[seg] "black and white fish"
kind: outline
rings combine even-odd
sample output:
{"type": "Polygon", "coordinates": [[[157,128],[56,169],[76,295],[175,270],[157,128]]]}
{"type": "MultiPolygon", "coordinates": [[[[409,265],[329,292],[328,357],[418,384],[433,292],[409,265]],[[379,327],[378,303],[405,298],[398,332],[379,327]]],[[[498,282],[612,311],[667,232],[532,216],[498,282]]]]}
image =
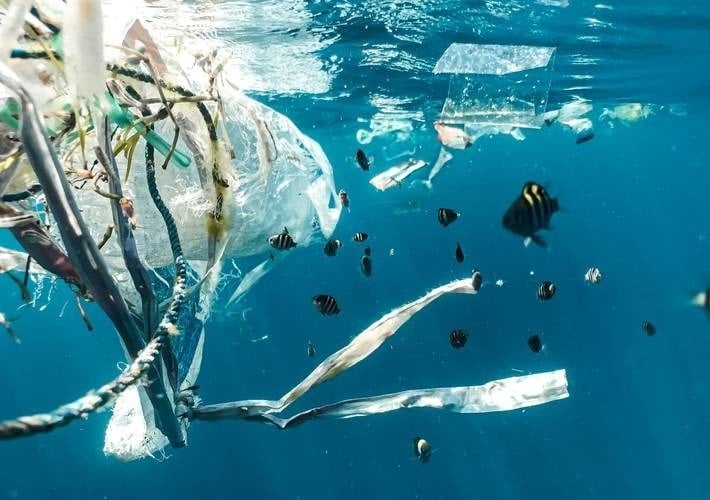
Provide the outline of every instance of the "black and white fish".
{"type": "Polygon", "coordinates": [[[312,301],[314,305],[321,314],[325,316],[335,315],[339,314],[340,310],[338,305],[336,299],[329,295],[321,294],[313,297],[312,301]]]}
{"type": "Polygon", "coordinates": [[[297,244],[290,235],[287,228],[285,226],[281,233],[270,236],[268,240],[270,245],[274,248],[280,250],[288,250],[297,246],[297,244]]]}
{"type": "Polygon", "coordinates": [[[656,328],[651,322],[647,320],[643,320],[641,326],[642,331],[648,336],[654,336],[656,332],[656,328]]]}
{"type": "Polygon", "coordinates": [[[459,213],[454,210],[450,208],[439,208],[437,213],[439,222],[442,226],[446,227],[455,221],[460,217],[460,213],[459,213]]]}
{"type": "Polygon", "coordinates": [[[356,160],[358,164],[363,171],[369,171],[370,167],[370,160],[362,149],[358,149],[356,152],[356,160]]]}
{"type": "Polygon", "coordinates": [[[539,335],[535,334],[528,338],[527,344],[531,351],[535,353],[540,353],[544,347],[539,335]]]}
{"type": "Polygon", "coordinates": [[[555,295],[556,289],[555,284],[549,281],[543,281],[538,288],[537,295],[540,300],[549,300],[555,295]]]}
{"type": "Polygon", "coordinates": [[[449,338],[451,346],[456,349],[459,349],[465,346],[468,338],[468,331],[461,329],[455,329],[449,333],[449,338]]]}
{"type": "Polygon", "coordinates": [[[483,278],[481,273],[478,269],[474,269],[472,273],[472,284],[474,292],[477,293],[481,289],[483,282],[483,278]]]}
{"type": "Polygon", "coordinates": [[[584,276],[585,281],[590,283],[595,284],[599,283],[602,279],[602,274],[599,269],[595,267],[590,267],[587,271],[584,276]]]}
{"type": "Polygon", "coordinates": [[[463,262],[465,257],[462,249],[458,241],[456,244],[455,257],[457,262],[461,263],[463,262]]]}
{"type": "Polygon", "coordinates": [[[527,247],[531,241],[544,248],[548,247],[545,240],[536,233],[542,229],[549,229],[552,215],[560,209],[557,199],[551,198],[543,186],[535,182],[525,182],[521,194],[517,197],[504,214],[502,221],[503,227],[515,234],[525,238],[524,243],[527,247]]]}
{"type": "Polygon", "coordinates": [[[307,340],[307,347],[306,351],[307,357],[312,358],[315,354],[316,352],[315,347],[311,340],[307,340]]]}
{"type": "Polygon", "coordinates": [[[362,232],[356,232],[353,237],[353,241],[358,242],[358,243],[363,242],[368,239],[369,234],[362,232]]]}
{"type": "Polygon", "coordinates": [[[369,257],[370,255],[371,257],[371,248],[369,246],[365,246],[364,251],[364,255],[369,257]]]}
{"type": "Polygon", "coordinates": [[[360,262],[360,267],[361,271],[366,277],[370,277],[372,273],[372,262],[370,257],[366,254],[361,257],[360,262]]]}
{"type": "Polygon", "coordinates": [[[416,437],[413,439],[414,449],[414,453],[417,458],[423,463],[427,463],[431,457],[432,451],[431,446],[426,439],[420,437],[416,437]]]}
{"type": "Polygon", "coordinates": [[[326,242],[324,246],[324,252],[326,255],[331,257],[336,255],[338,249],[342,247],[342,243],[336,239],[331,239],[326,242]]]}

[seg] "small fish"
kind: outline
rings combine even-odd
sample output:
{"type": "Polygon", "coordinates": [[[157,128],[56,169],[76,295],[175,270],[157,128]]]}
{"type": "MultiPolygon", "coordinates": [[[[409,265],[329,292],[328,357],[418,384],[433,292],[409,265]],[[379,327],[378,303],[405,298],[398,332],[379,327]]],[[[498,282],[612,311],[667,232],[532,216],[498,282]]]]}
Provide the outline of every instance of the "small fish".
{"type": "Polygon", "coordinates": [[[413,440],[414,449],[414,453],[417,458],[423,463],[427,463],[431,456],[432,451],[431,446],[424,438],[420,437],[415,437],[413,440]]]}
{"type": "Polygon", "coordinates": [[[528,346],[533,353],[540,353],[544,347],[542,342],[538,334],[536,334],[529,337],[527,341],[528,346]]]}
{"type": "Polygon", "coordinates": [[[360,267],[361,271],[366,277],[370,277],[372,273],[372,263],[371,258],[367,255],[363,255],[361,258],[360,263],[360,267]]]}
{"type": "Polygon", "coordinates": [[[324,246],[324,253],[328,256],[332,257],[336,255],[338,249],[342,247],[342,243],[336,239],[331,239],[326,242],[324,246]]]}
{"type": "Polygon", "coordinates": [[[438,208],[438,220],[441,225],[446,227],[455,221],[459,218],[460,214],[454,210],[449,208],[438,208]]]}
{"type": "Polygon", "coordinates": [[[288,250],[297,246],[297,244],[290,235],[287,228],[285,226],[282,232],[278,234],[270,236],[268,240],[269,244],[274,248],[280,250],[288,250]]]}
{"type": "Polygon", "coordinates": [[[339,198],[341,205],[345,208],[349,208],[350,205],[350,201],[347,193],[345,190],[341,189],[339,192],[339,198]]]}
{"type": "Polygon", "coordinates": [[[312,301],[314,305],[321,314],[325,316],[335,315],[339,314],[340,310],[335,298],[329,295],[321,294],[313,297],[312,301]]]}
{"type": "Polygon", "coordinates": [[[483,279],[482,275],[480,271],[476,269],[474,269],[472,273],[472,284],[474,292],[477,293],[481,288],[483,283],[483,279]]]}
{"type": "Polygon", "coordinates": [[[369,257],[370,255],[371,257],[371,248],[369,246],[365,246],[364,251],[364,255],[369,257]]]}
{"type": "Polygon", "coordinates": [[[313,358],[316,352],[315,347],[311,340],[308,340],[306,353],[308,358],[313,358]]]}
{"type": "Polygon", "coordinates": [[[353,237],[353,241],[358,242],[358,243],[363,242],[368,239],[369,234],[362,232],[356,232],[354,236],[353,237]]]}
{"type": "Polygon", "coordinates": [[[656,332],[656,328],[650,321],[644,320],[643,320],[641,324],[641,328],[644,333],[648,336],[654,336],[656,332]]]}
{"type": "Polygon", "coordinates": [[[389,251],[389,256],[394,256],[396,253],[395,249],[393,248],[392,247],[389,251]]]}
{"type": "Polygon", "coordinates": [[[602,279],[602,274],[599,269],[595,267],[590,267],[587,271],[584,276],[585,281],[595,284],[599,283],[602,279]]]}
{"type": "Polygon", "coordinates": [[[462,263],[464,260],[464,253],[458,241],[456,244],[455,257],[457,262],[462,263]]]}
{"type": "Polygon", "coordinates": [[[549,229],[552,215],[559,210],[558,200],[549,196],[544,187],[535,182],[525,182],[521,193],[505,212],[502,221],[503,227],[514,234],[524,237],[525,246],[528,246],[531,241],[544,248],[548,247],[545,240],[536,233],[542,229],[549,229]]]}
{"type": "Polygon", "coordinates": [[[503,279],[499,279],[495,282],[496,286],[501,287],[505,284],[505,281],[503,279]]]}
{"type": "Polygon", "coordinates": [[[435,122],[434,127],[437,132],[437,138],[442,144],[442,145],[456,149],[464,149],[470,146],[474,142],[474,138],[459,128],[447,126],[439,122],[435,122]]]}
{"type": "Polygon", "coordinates": [[[358,149],[356,152],[356,160],[358,164],[363,171],[369,171],[370,167],[370,162],[364,151],[362,149],[358,149]]]}
{"type": "Polygon", "coordinates": [[[537,295],[540,300],[550,300],[555,294],[556,290],[556,286],[552,282],[548,281],[543,281],[538,288],[537,295]]]}
{"type": "Polygon", "coordinates": [[[456,329],[451,331],[449,335],[450,343],[453,348],[458,349],[464,347],[467,341],[468,337],[468,331],[461,329],[456,329]]]}

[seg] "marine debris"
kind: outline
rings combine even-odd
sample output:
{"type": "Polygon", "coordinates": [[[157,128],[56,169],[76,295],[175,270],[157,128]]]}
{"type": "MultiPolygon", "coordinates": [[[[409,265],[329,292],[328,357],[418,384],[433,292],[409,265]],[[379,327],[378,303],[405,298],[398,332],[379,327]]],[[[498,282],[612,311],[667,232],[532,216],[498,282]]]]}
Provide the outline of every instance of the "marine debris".
{"type": "MultiPolygon", "coordinates": [[[[279,414],[313,388],[355,366],[379,348],[418,312],[445,294],[477,294],[482,284],[480,275],[447,283],[389,312],[319,364],[308,376],[277,400],[252,399],[213,405],[203,404],[196,393],[207,324],[219,291],[229,288],[233,304],[290,253],[331,238],[344,208],[349,210],[350,200],[345,190],[336,190],[333,169],[319,144],[302,133],[288,118],[239,92],[220,72],[228,55],[217,50],[204,54],[191,53],[184,44],[167,49],[154,38],[148,21],[132,19],[117,37],[109,30],[98,0],[69,0],[56,11],[46,3],[13,2],[0,31],[0,162],[0,226],[7,228],[25,252],[0,248],[0,272],[24,271],[23,285],[44,280],[67,284],[76,297],[77,310],[91,329],[81,303],[94,300],[114,325],[128,365],[117,378],[80,398],[47,412],[0,422],[0,438],[24,437],[56,429],[112,404],[114,409],[105,435],[104,452],[125,461],[150,456],[168,446],[185,447],[191,420],[245,419],[286,429],[314,419],[363,416],[409,408],[428,407],[464,413],[512,410],[568,398],[566,372],[559,370],[492,381],[484,385],[420,389],[339,401],[286,417],[279,414]],[[264,260],[257,265],[235,279],[225,260],[256,256],[264,260]]],[[[427,164],[413,159],[384,171],[370,181],[379,191],[400,185],[404,179],[427,164]]],[[[322,315],[336,315],[340,309],[333,296],[319,294],[311,300],[322,315]]],[[[441,209],[437,217],[444,227],[459,217],[453,209],[441,209]]],[[[428,184],[450,158],[444,150],[428,179],[428,184]]],[[[370,249],[366,247],[360,271],[371,277],[370,249]]],[[[358,161],[364,171],[372,164],[363,151],[358,161]]],[[[18,341],[5,314],[0,323],[18,341]]],[[[368,234],[359,232],[353,240],[363,243],[368,234]]],[[[553,50],[545,49],[543,58],[549,62],[553,50]]],[[[309,340],[307,356],[316,354],[309,340]]]]}

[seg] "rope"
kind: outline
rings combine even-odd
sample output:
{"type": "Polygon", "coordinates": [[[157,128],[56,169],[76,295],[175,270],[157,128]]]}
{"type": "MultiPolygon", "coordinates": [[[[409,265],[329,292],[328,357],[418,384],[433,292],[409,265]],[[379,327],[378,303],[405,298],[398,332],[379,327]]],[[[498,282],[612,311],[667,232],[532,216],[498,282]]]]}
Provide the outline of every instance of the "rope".
{"type": "Polygon", "coordinates": [[[179,236],[173,216],[164,202],[158,190],[155,175],[154,147],[146,142],[145,156],[146,164],[146,177],[149,193],[156,207],[160,213],[165,223],[176,270],[176,276],[171,301],[159,326],[159,330],[164,329],[173,334],[177,334],[177,324],[179,311],[184,303],[186,295],[187,270],[179,236]]]}
{"type": "Polygon", "coordinates": [[[62,406],[49,413],[20,417],[14,420],[0,422],[0,439],[8,439],[31,436],[40,433],[49,432],[66,425],[77,419],[84,418],[110,403],[129,387],[139,382],[150,369],[161,347],[165,335],[157,335],[146,346],[126,370],[118,377],[111,382],[73,402],[62,406]]]}

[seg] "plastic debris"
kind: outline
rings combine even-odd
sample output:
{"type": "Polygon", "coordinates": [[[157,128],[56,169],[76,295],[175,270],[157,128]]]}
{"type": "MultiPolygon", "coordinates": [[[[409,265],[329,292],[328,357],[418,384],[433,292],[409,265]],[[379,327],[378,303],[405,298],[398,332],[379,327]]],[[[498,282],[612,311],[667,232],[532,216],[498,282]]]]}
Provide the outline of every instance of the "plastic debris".
{"type": "Polygon", "coordinates": [[[370,182],[374,187],[381,191],[386,190],[395,186],[399,186],[403,180],[418,170],[426,166],[428,164],[422,160],[410,159],[410,160],[390,168],[371,179],[370,182]]]}
{"type": "Polygon", "coordinates": [[[654,112],[653,108],[650,104],[634,103],[626,103],[628,104],[619,105],[612,108],[604,108],[600,115],[600,119],[616,120],[628,127],[632,123],[650,117],[654,112]]]}
{"type": "Polygon", "coordinates": [[[448,47],[435,66],[433,72],[451,74],[449,91],[439,120],[447,124],[466,123],[481,125],[503,125],[515,127],[540,128],[541,124],[537,118],[545,111],[550,85],[552,63],[556,48],[518,45],[485,45],[455,43],[448,47]]]}
{"type": "Polygon", "coordinates": [[[584,115],[590,112],[593,108],[590,102],[583,99],[577,99],[565,104],[558,110],[548,111],[541,116],[542,121],[549,126],[557,122],[571,129],[576,134],[576,142],[579,144],[589,141],[594,137],[594,133],[592,121],[584,115]]]}
{"type": "Polygon", "coordinates": [[[433,71],[435,74],[442,73],[472,73],[484,75],[503,75],[538,68],[543,68],[548,66],[556,50],[554,47],[539,47],[519,45],[494,45],[453,43],[446,50],[436,64],[433,71]]]}

